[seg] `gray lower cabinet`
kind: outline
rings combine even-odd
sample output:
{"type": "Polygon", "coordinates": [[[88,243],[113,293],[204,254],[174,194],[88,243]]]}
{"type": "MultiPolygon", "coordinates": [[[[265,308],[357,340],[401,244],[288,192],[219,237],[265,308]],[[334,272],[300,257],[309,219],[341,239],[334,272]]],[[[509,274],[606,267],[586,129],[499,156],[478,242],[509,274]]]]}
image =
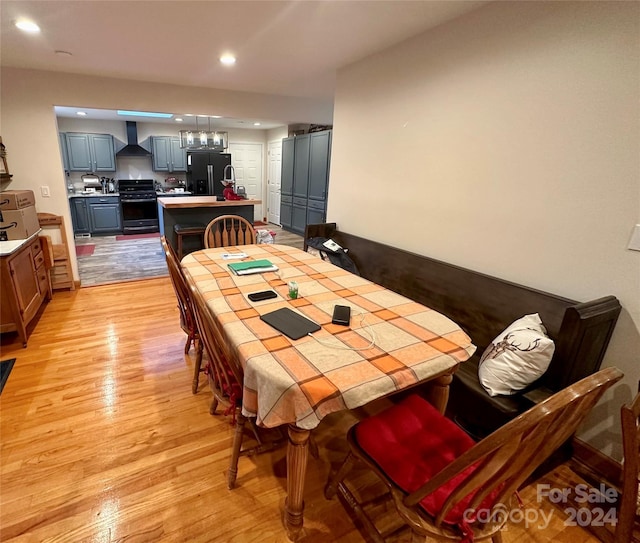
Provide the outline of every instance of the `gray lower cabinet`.
{"type": "Polygon", "coordinates": [[[294,196],[293,200],[292,211],[291,230],[296,233],[303,235],[307,222],[307,205],[306,198],[299,198],[294,196]]]}
{"type": "Polygon", "coordinates": [[[84,171],[88,172],[107,171],[116,171],[115,152],[114,140],[112,135],[106,134],[65,133],[68,168],[71,171],[84,171]]]}
{"type": "Polygon", "coordinates": [[[313,200],[309,199],[307,207],[306,224],[315,224],[322,223],[326,222],[326,202],[323,200],[313,200]]]}
{"type": "Polygon", "coordinates": [[[89,216],[91,227],[91,233],[98,234],[120,232],[122,231],[122,224],[119,197],[92,197],[89,201],[89,216]]]}
{"type": "Polygon", "coordinates": [[[171,136],[154,136],[151,138],[152,144],[152,162],[154,171],[173,172],[187,172],[187,162],[185,149],[180,148],[180,138],[171,136]]]}
{"type": "Polygon", "coordinates": [[[74,234],[90,234],[91,230],[89,220],[87,198],[81,197],[70,198],[70,205],[72,220],[74,234]]]}
{"type": "Polygon", "coordinates": [[[291,195],[281,194],[280,220],[282,227],[287,229],[291,229],[292,223],[292,199],[291,195]]]}
{"type": "Polygon", "coordinates": [[[70,205],[74,234],[113,234],[122,232],[122,223],[119,196],[111,196],[97,197],[93,196],[91,197],[74,197],[70,198],[70,205]]]}

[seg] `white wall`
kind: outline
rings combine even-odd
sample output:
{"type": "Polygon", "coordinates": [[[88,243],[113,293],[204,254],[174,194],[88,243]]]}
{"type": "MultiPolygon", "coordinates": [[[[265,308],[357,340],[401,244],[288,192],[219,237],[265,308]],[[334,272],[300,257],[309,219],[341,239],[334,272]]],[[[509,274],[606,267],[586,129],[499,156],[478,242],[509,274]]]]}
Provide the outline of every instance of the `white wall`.
{"type": "Polygon", "coordinates": [[[637,391],[640,372],[640,252],[626,250],[633,226],[640,221],[640,66],[639,3],[602,2],[497,2],[339,71],[335,101],[332,159],[327,217],[345,231],[581,301],[614,294],[624,306],[603,366],[616,365],[626,374],[624,381],[593,413],[580,435],[608,454],[620,458],[618,408],[637,391]]]}

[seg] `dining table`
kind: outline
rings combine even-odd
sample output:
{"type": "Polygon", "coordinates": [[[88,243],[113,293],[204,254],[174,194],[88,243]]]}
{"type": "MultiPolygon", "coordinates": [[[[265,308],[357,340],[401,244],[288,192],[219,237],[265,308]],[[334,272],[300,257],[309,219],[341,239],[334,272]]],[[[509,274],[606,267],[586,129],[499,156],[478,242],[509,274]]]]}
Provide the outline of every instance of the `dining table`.
{"type": "Polygon", "coordinates": [[[184,257],[181,263],[187,282],[204,300],[232,355],[243,370],[242,414],[247,417],[254,417],[257,425],[268,428],[287,425],[289,439],[287,453],[287,491],[283,520],[288,538],[293,541],[299,539],[303,526],[304,488],[310,432],[328,415],[335,412],[355,409],[375,400],[424,383],[424,394],[444,414],[450,385],[455,369],[473,354],[476,348],[466,333],[454,322],[442,314],[298,248],[277,244],[256,244],[199,250],[184,257]],[[286,307],[319,325],[319,329],[296,340],[291,339],[262,320],[261,315],[286,307]],[[237,276],[228,265],[234,262],[250,262],[267,259],[273,266],[273,270],[237,276]],[[349,325],[331,323],[335,304],[350,307],[349,325]],[[275,291],[276,297],[260,301],[250,301],[249,294],[266,290],[275,291]],[[297,283],[297,296],[291,298],[289,287],[292,282],[297,283]]]}

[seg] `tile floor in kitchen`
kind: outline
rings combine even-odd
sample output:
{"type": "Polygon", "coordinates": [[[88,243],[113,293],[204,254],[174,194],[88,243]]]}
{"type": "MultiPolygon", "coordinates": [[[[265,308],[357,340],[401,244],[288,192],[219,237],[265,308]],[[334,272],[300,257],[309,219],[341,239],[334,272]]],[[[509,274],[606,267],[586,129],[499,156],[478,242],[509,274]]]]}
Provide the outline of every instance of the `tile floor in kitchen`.
{"type": "MultiPolygon", "coordinates": [[[[88,238],[77,238],[75,241],[81,285],[83,287],[168,275],[166,263],[159,237],[126,239],[122,236],[97,236],[88,238]]],[[[266,229],[274,232],[276,243],[303,248],[303,237],[284,230],[280,227],[272,224],[257,226],[258,229],[266,229]]]]}

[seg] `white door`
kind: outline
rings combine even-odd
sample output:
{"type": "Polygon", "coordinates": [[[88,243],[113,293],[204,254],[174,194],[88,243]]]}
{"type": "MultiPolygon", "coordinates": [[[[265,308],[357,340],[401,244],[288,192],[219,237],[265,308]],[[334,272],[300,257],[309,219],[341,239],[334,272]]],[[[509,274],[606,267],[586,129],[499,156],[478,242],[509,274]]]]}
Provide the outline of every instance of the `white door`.
{"type": "Polygon", "coordinates": [[[267,216],[268,222],[280,225],[280,209],[281,187],[281,166],[282,140],[268,142],[268,156],[267,203],[267,216]]]}
{"type": "MultiPolygon", "coordinates": [[[[263,144],[259,143],[230,143],[228,152],[231,154],[231,161],[234,169],[236,181],[236,189],[239,185],[244,186],[248,199],[254,199],[263,200],[263,144]]],[[[254,220],[264,221],[263,204],[254,205],[254,220]]]]}

